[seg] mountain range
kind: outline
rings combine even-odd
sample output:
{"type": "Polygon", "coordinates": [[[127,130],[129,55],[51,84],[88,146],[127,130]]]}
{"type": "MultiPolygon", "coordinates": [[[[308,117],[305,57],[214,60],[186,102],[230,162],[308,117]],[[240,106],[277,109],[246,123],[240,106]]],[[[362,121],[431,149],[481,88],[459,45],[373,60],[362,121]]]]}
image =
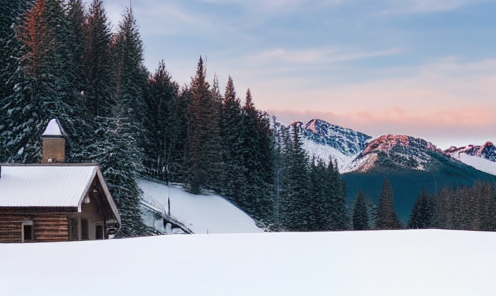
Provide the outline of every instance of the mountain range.
{"type": "Polygon", "coordinates": [[[305,124],[298,122],[292,124],[297,124],[303,145],[310,157],[320,158],[324,160],[335,159],[347,185],[347,190],[350,201],[354,199],[359,190],[363,191],[368,198],[374,202],[378,201],[384,179],[388,179],[392,184],[395,200],[395,207],[401,220],[406,221],[418,195],[425,189],[432,193],[446,186],[469,186],[476,180],[486,180],[490,182],[496,182],[496,148],[490,141],[480,146],[472,145],[464,147],[452,147],[444,151],[426,140],[405,135],[384,135],[374,139],[363,133],[334,125],[319,119],[313,119],[305,124]]]}

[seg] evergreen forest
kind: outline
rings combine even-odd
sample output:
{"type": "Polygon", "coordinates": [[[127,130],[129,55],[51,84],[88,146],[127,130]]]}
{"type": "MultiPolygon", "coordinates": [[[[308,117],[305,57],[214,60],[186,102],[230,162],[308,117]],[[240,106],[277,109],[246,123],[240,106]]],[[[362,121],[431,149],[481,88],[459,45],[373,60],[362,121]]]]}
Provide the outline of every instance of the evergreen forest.
{"type": "Polygon", "coordinates": [[[181,183],[193,194],[213,192],[224,196],[256,220],[259,226],[271,231],[308,231],[419,228],[436,228],[496,231],[496,191],[493,185],[480,182],[469,188],[445,188],[431,195],[425,191],[420,194],[406,226],[395,215],[393,194],[389,182],[385,179],[378,205],[373,204],[360,191],[352,205],[348,203],[345,184],[333,160],[310,159],[302,146],[301,135],[295,125],[284,126],[267,113],[256,109],[250,89],[237,93],[233,79],[229,76],[225,89],[220,89],[218,80],[207,81],[207,62],[200,56],[189,85],[180,86],[175,82],[162,60],[152,74],[144,65],[144,46],[131,6],[124,13],[114,33],[101,0],[93,0],[87,8],[80,0],[1,0],[0,23],[0,163],[38,163],[41,159],[41,134],[49,121],[57,117],[67,134],[67,163],[98,163],[121,214],[123,224],[117,236],[128,237],[154,234],[152,229],[145,226],[141,218],[139,203],[141,192],[137,184],[137,178],[148,178],[168,183],[181,183]]]}

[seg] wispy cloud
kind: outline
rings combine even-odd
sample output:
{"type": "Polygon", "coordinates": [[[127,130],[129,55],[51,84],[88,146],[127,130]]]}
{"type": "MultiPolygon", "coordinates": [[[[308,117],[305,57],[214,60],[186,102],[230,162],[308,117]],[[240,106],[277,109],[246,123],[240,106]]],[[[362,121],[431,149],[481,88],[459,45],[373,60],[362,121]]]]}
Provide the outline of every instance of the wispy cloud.
{"type": "Polygon", "coordinates": [[[287,64],[324,64],[350,61],[375,57],[382,56],[388,56],[398,54],[401,50],[396,48],[384,50],[367,52],[340,49],[336,48],[321,48],[297,50],[278,48],[276,49],[268,50],[259,54],[253,55],[247,59],[262,63],[277,62],[287,64]]]}
{"type": "Polygon", "coordinates": [[[380,11],[378,14],[383,16],[388,15],[416,14],[421,14],[439,12],[454,10],[464,6],[469,5],[475,4],[481,2],[486,2],[489,0],[403,0],[399,1],[395,0],[386,0],[387,7],[380,11]]]}

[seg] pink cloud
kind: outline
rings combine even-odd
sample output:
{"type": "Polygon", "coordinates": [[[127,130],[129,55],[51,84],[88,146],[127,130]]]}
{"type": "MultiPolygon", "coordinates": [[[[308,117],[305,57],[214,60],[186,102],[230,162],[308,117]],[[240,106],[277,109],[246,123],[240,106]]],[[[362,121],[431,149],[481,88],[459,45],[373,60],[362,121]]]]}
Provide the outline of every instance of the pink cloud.
{"type": "Polygon", "coordinates": [[[496,106],[474,106],[462,108],[452,108],[444,110],[425,110],[424,112],[410,111],[397,107],[393,107],[377,112],[372,112],[364,110],[360,110],[344,113],[305,111],[279,110],[271,110],[271,113],[276,115],[278,120],[286,124],[296,120],[305,122],[313,118],[318,118],[340,126],[349,128],[366,133],[374,137],[384,134],[404,134],[426,139],[444,148],[454,145],[479,144],[484,141],[490,140],[496,143],[496,133],[493,129],[496,125],[496,106]]]}

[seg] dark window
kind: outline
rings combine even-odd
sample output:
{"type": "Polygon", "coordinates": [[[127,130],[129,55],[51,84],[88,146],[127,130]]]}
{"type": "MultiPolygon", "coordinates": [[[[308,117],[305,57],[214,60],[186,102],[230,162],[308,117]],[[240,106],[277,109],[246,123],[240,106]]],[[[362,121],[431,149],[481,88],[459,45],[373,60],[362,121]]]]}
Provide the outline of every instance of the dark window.
{"type": "Polygon", "coordinates": [[[95,227],[95,237],[97,240],[105,238],[103,236],[103,225],[101,225],[97,224],[95,227]]]}
{"type": "Polygon", "coordinates": [[[87,219],[81,219],[81,239],[84,240],[89,240],[88,221],[87,219]]]}
{"type": "Polygon", "coordinates": [[[78,239],[78,235],[77,220],[76,218],[72,218],[70,219],[69,230],[70,240],[75,241],[79,240],[78,239]]]}
{"type": "Polygon", "coordinates": [[[24,224],[23,227],[23,236],[24,234],[23,240],[24,242],[28,242],[33,241],[33,225],[31,224],[24,224]]]}

